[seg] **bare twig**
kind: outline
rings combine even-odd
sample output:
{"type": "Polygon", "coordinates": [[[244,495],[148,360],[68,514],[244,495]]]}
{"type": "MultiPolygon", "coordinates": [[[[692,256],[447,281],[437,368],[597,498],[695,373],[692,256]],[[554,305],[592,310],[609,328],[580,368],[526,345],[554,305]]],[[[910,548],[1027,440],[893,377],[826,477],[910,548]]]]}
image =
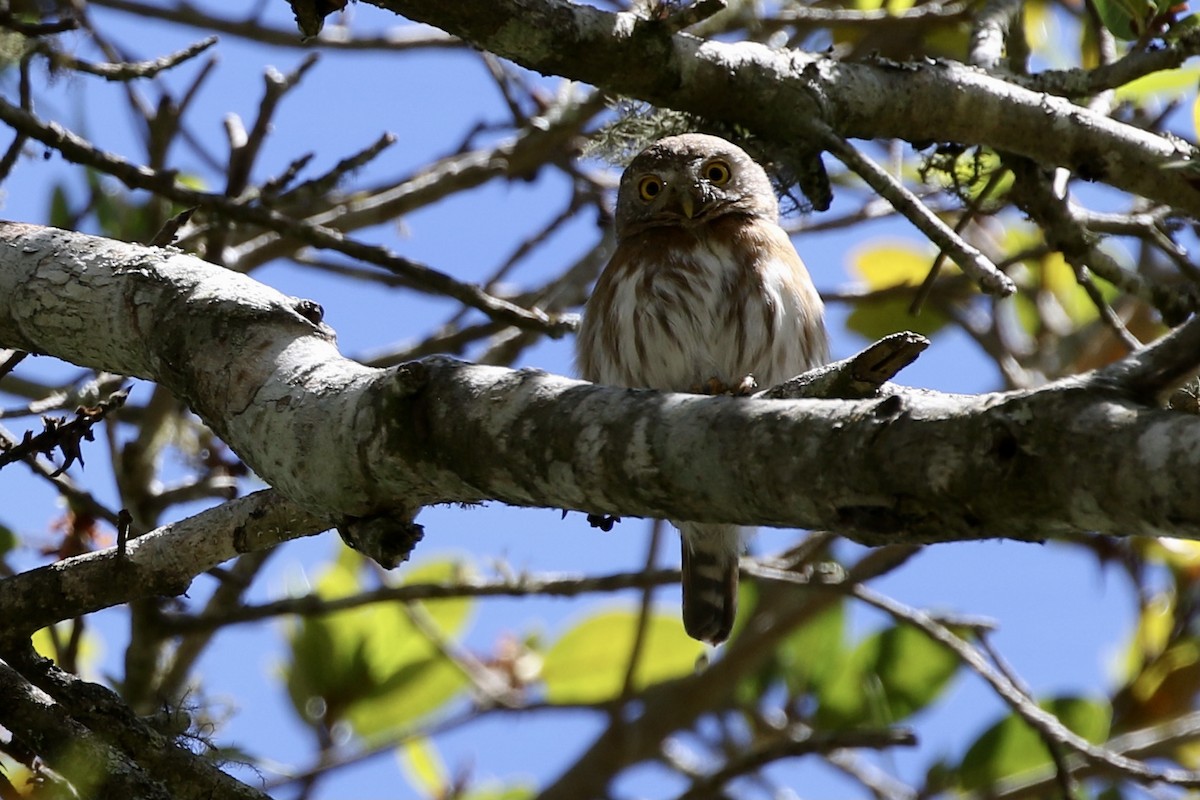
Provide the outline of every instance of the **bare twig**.
{"type": "Polygon", "coordinates": [[[866,603],[887,613],[898,621],[914,626],[955,654],[962,662],[989,684],[1014,712],[1042,737],[1078,754],[1090,762],[1105,766],[1137,782],[1162,782],[1185,787],[1200,787],[1200,772],[1178,769],[1159,769],[1139,760],[1124,756],[1089,741],[1070,730],[1052,714],[1041,708],[990,663],[980,651],[920,610],[911,608],[857,583],[850,590],[851,594],[866,603]]]}
{"type": "Polygon", "coordinates": [[[1130,393],[1133,397],[1148,401],[1152,401],[1167,394],[1192,377],[1200,366],[1200,317],[1195,317],[1177,329],[1119,361],[1092,374],[1088,379],[1100,385],[1114,386],[1130,393]]]}
{"type": "Polygon", "coordinates": [[[76,409],[74,418],[68,421],[64,418],[43,418],[44,431],[35,435],[27,431],[19,444],[0,443],[0,468],[13,461],[32,459],[37,453],[49,454],[56,449],[63,453],[63,463],[51,477],[57,477],[76,461],[83,465],[81,442],[94,440],[91,428],[102,420],[112,411],[122,407],[129,393],[124,390],[113,393],[110,397],[93,407],[76,409]]]}
{"type": "Polygon", "coordinates": [[[917,742],[916,736],[907,729],[875,731],[815,731],[803,726],[783,732],[779,738],[755,744],[745,749],[718,770],[697,780],[678,800],[703,800],[714,797],[721,788],[732,780],[781,759],[847,749],[884,749],[897,746],[914,746],[917,742]]]}
{"type": "Polygon", "coordinates": [[[166,612],[162,623],[174,634],[215,629],[234,624],[253,622],[287,614],[317,616],[371,604],[467,597],[514,597],[537,596],[570,597],[585,594],[668,584],[679,580],[679,571],[675,569],[661,569],[650,572],[640,571],[593,577],[560,575],[523,575],[516,578],[491,581],[460,581],[436,584],[426,583],[386,587],[344,598],[326,599],[313,595],[280,600],[256,606],[251,605],[230,609],[220,614],[193,616],[166,612]]]}
{"type": "MultiPolygon", "coordinates": [[[[20,106],[24,110],[32,112],[32,105],[30,71],[31,54],[27,54],[19,61],[19,87],[18,91],[20,106]]],[[[7,178],[21,153],[28,138],[25,134],[18,132],[13,141],[0,159],[0,183],[7,178]]]]}
{"type": "MultiPolygon", "coordinates": [[[[642,590],[637,626],[633,643],[629,654],[620,697],[627,700],[633,696],[635,689],[635,678],[645,643],[646,633],[652,607],[654,584],[647,584],[642,590]]],[[[651,521],[645,564],[642,572],[649,573],[655,571],[655,563],[664,525],[662,520],[656,519],[651,521]]],[[[618,709],[614,708],[614,713],[619,713],[618,709]]]]}
{"type": "Polygon", "coordinates": [[[1113,332],[1130,353],[1143,345],[1128,329],[1109,303],[1105,301],[1089,272],[1085,267],[1072,264],[1076,279],[1097,309],[1101,319],[1113,332]]]}
{"type": "Polygon", "coordinates": [[[862,178],[940,248],[946,251],[964,272],[975,280],[986,293],[1006,296],[1015,292],[1015,284],[1005,275],[980,251],[965,241],[921,203],[919,199],[878,165],[863,155],[846,140],[831,130],[825,129],[822,144],[826,149],[862,178]]]}
{"type": "Polygon", "coordinates": [[[206,51],[217,43],[218,37],[210,36],[175,53],[155,59],[137,62],[95,63],[81,59],[65,51],[50,48],[43,44],[39,49],[40,53],[50,59],[54,66],[99,77],[109,81],[128,81],[138,79],[150,78],[187,61],[206,51]]]}
{"type": "Polygon", "coordinates": [[[181,203],[198,206],[232,219],[257,225],[292,236],[315,246],[335,250],[356,258],[391,269],[413,281],[413,285],[433,294],[445,295],[519,328],[531,328],[555,337],[564,335],[574,328],[571,322],[535,309],[526,309],[488,294],[476,285],[461,282],[447,274],[394,254],[387,248],[350,239],[337,231],[297,220],[270,209],[234,200],[224,196],[189,189],[177,182],[173,171],[159,171],[135,165],[115,155],[102,151],[54,122],[43,123],[32,115],[0,99],[0,119],[33,138],[58,150],[67,160],[88,165],[115,176],[131,187],[145,189],[181,203]]]}
{"type": "Polygon", "coordinates": [[[282,98],[292,89],[297,86],[303,77],[317,62],[317,53],[311,53],[292,71],[285,75],[272,68],[267,69],[264,76],[265,87],[255,122],[245,141],[231,149],[226,190],[226,195],[232,198],[240,196],[246,189],[252,169],[271,128],[271,122],[282,98]]]}
{"type": "Polygon", "coordinates": [[[769,399],[823,398],[828,399],[859,399],[875,396],[882,385],[915,360],[931,344],[925,336],[906,331],[884,337],[854,356],[815,369],[761,392],[757,396],[769,399]]]}
{"type": "MultiPolygon", "coordinates": [[[[211,14],[198,4],[188,3],[166,6],[159,3],[143,2],[136,0],[93,0],[92,5],[109,8],[132,14],[144,19],[157,19],[205,30],[227,34],[278,47],[301,49],[307,48],[294,28],[275,27],[258,18],[242,16],[236,19],[211,14]]],[[[462,49],[464,43],[456,37],[420,26],[405,26],[377,36],[363,35],[346,36],[327,30],[318,40],[322,48],[365,51],[378,50],[393,52],[411,49],[462,49]]]]}
{"type": "Polygon", "coordinates": [[[64,32],[76,29],[79,25],[78,21],[71,17],[65,17],[59,20],[36,23],[30,23],[18,18],[6,4],[0,11],[0,28],[8,29],[27,37],[35,38],[64,32]]]}

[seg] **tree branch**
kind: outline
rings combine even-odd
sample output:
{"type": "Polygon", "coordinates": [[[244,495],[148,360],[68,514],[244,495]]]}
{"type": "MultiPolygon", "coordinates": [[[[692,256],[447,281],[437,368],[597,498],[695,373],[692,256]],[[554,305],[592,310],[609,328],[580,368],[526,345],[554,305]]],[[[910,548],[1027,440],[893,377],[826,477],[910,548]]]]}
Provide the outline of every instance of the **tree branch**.
{"type": "Polygon", "coordinates": [[[901,64],[878,61],[843,63],[827,56],[791,50],[774,50],[749,41],[733,44],[671,32],[659,22],[560,0],[466,0],[449,4],[439,0],[367,0],[373,4],[456,35],[479,47],[539,72],[560,75],[663,106],[744,127],[770,142],[821,141],[820,126],[826,125],[845,138],[899,138],[916,143],[947,141],[982,145],[1026,156],[1048,166],[1057,166],[1200,216],[1200,192],[1181,170],[1164,169],[1168,164],[1196,156],[1193,146],[1112,120],[1058,97],[1033,91],[969,67],[945,62],[901,64]]]}
{"type": "Polygon", "coordinates": [[[137,717],[112,690],[83,680],[58,668],[48,659],[35,656],[28,644],[3,651],[5,662],[0,662],[0,707],[6,711],[0,719],[10,730],[34,733],[41,741],[35,744],[38,752],[49,755],[86,797],[173,798],[177,800],[201,800],[218,797],[234,800],[266,800],[266,795],[220,771],[211,761],[190,751],[137,717]]]}
{"type": "Polygon", "coordinates": [[[227,503],[128,541],[125,556],[119,556],[116,547],[63,560],[0,580],[0,618],[6,620],[1,637],[8,642],[26,638],[36,630],[59,621],[140,598],[178,595],[186,591],[194,577],[239,554],[266,549],[284,541],[321,532],[328,527],[312,515],[296,508],[273,491],[263,491],[227,503]]]}
{"type": "Polygon", "coordinates": [[[330,520],[388,518],[407,525],[420,505],[495,500],[515,505],[573,509],[598,513],[832,530],[868,544],[1006,537],[1029,540],[1077,531],[1200,538],[1200,498],[1189,483],[1200,463],[1200,418],[1147,405],[1146,389],[1200,367],[1200,321],[1190,322],[1159,344],[1098,375],[1064,380],[1039,390],[965,397],[891,387],[867,400],[781,400],[683,395],[595,386],[531,370],[514,371],[433,358],[388,371],[367,369],[338,355],[328,332],[295,311],[297,302],[251,280],[184,255],[19,224],[0,226],[0,346],[54,353],[77,363],[157,380],[186,401],[256,472],[294,502],[330,520]]]}

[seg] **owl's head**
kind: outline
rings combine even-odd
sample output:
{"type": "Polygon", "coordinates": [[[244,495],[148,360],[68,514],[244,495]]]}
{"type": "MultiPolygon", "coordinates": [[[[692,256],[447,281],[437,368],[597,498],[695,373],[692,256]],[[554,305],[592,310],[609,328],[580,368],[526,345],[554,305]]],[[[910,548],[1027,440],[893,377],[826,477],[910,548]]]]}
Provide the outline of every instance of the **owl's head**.
{"type": "Polygon", "coordinates": [[[741,148],[719,137],[703,134],[685,134],[661,139],[637,155],[623,173],[619,188],[616,215],[616,229],[618,238],[656,227],[673,226],[693,227],[706,224],[723,215],[734,214],[778,220],[778,202],[766,172],[741,148]]]}

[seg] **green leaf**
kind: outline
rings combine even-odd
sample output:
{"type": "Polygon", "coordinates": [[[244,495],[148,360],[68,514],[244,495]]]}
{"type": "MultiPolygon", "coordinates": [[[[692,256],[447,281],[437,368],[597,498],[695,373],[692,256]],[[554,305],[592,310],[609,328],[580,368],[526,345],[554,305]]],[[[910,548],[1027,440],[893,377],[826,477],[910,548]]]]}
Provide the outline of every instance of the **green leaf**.
{"type": "Polygon", "coordinates": [[[1155,3],[1144,0],[1095,0],[1095,6],[1103,24],[1114,36],[1126,40],[1135,40],[1145,31],[1158,10],[1155,3]]]}
{"type": "Polygon", "coordinates": [[[885,630],[880,635],[875,670],[888,699],[891,718],[897,720],[905,718],[927,706],[943,691],[960,666],[958,658],[945,647],[933,641],[925,633],[906,625],[885,630]]]}
{"type": "Polygon", "coordinates": [[[1011,188],[1014,178],[997,152],[987,148],[971,148],[960,153],[947,165],[946,169],[937,171],[945,188],[955,190],[956,194],[962,193],[973,202],[979,201],[980,197],[994,205],[996,201],[1002,200],[1011,188]]]}
{"type": "Polygon", "coordinates": [[[73,221],[70,209],[70,203],[66,189],[62,184],[58,184],[52,189],[49,210],[47,217],[49,226],[65,229],[73,228],[73,221]]]}
{"type": "MultiPolygon", "coordinates": [[[[1048,766],[1053,761],[1041,736],[1022,719],[1013,714],[1003,719],[983,733],[968,750],[963,759],[959,772],[961,789],[985,791],[999,780],[1048,766]]],[[[1065,697],[1039,703],[1040,707],[1056,716],[1067,728],[1092,742],[1101,742],[1107,737],[1111,720],[1111,709],[1107,702],[1071,697],[1065,697]]]]}
{"type": "Polygon", "coordinates": [[[18,542],[17,534],[10,528],[0,522],[0,557],[12,550],[17,546],[18,542]]]}
{"type": "MultiPolygon", "coordinates": [[[[622,688],[638,624],[638,614],[632,611],[607,611],[590,617],[563,635],[545,654],[542,673],[547,699],[553,703],[587,703],[608,700],[618,695],[622,688]]],[[[633,682],[636,689],[691,673],[705,646],[685,635],[677,615],[651,614],[648,619],[642,651],[633,682]]]]}
{"type": "Polygon", "coordinates": [[[470,685],[460,667],[440,655],[405,664],[391,674],[372,697],[362,699],[349,708],[346,717],[357,734],[369,740],[385,738],[393,732],[410,726],[438,711],[461,694],[470,685]]]}
{"type": "MultiPolygon", "coordinates": [[[[322,720],[331,725],[342,718],[347,707],[364,696],[368,696],[377,688],[378,680],[370,667],[366,652],[369,635],[369,622],[364,615],[365,609],[357,609],[323,616],[303,618],[293,629],[289,638],[291,656],[285,668],[285,683],[294,708],[302,720],[314,724],[322,720]]],[[[334,599],[352,594],[359,586],[357,575],[339,563],[325,573],[318,582],[316,594],[323,599],[334,599]]]]}
{"type": "MultiPolygon", "coordinates": [[[[902,241],[881,245],[877,244],[858,249],[851,254],[850,268],[870,290],[882,290],[905,286],[916,287],[923,282],[934,261],[934,256],[925,249],[902,241]]],[[[929,336],[949,322],[944,315],[926,307],[919,315],[911,315],[908,310],[913,294],[906,292],[885,298],[860,301],[848,317],[847,327],[872,341],[902,330],[909,330],[929,336]]]]}
{"type": "Polygon", "coordinates": [[[923,709],[940,695],[960,666],[958,659],[949,651],[915,628],[906,625],[884,629],[863,640],[820,696],[817,717],[819,724],[838,728],[893,724],[923,709]]]}
{"type": "MultiPolygon", "coordinates": [[[[302,620],[290,635],[292,657],[285,667],[286,685],[295,710],[310,724],[321,720],[326,724],[348,720],[360,736],[369,737],[413,722],[440,708],[459,694],[466,685],[466,677],[412,621],[402,603],[375,604],[302,620]]],[[[317,582],[316,595],[328,601],[362,592],[361,558],[346,549],[317,582]]],[[[427,622],[445,641],[454,641],[464,629],[473,604],[468,597],[417,603],[427,622]]],[[[406,571],[405,583],[443,583],[461,578],[462,568],[456,561],[440,560],[406,571]]]]}
{"type": "Polygon", "coordinates": [[[845,641],[845,603],[837,602],[808,621],[787,637],[777,650],[777,660],[787,686],[793,694],[812,692],[820,699],[824,689],[836,679],[849,656],[845,641]]]}

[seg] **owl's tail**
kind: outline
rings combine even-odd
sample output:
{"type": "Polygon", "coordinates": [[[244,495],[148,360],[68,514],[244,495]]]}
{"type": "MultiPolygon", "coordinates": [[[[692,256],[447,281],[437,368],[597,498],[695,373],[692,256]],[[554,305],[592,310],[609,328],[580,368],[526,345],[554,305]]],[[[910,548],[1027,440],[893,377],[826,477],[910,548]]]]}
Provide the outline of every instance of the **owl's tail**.
{"type": "Polygon", "coordinates": [[[683,620],[685,629],[692,638],[718,645],[728,638],[735,619],[737,599],[738,571],[738,559],[741,547],[739,528],[732,525],[682,522],[676,524],[682,536],[682,566],[683,620]]]}

